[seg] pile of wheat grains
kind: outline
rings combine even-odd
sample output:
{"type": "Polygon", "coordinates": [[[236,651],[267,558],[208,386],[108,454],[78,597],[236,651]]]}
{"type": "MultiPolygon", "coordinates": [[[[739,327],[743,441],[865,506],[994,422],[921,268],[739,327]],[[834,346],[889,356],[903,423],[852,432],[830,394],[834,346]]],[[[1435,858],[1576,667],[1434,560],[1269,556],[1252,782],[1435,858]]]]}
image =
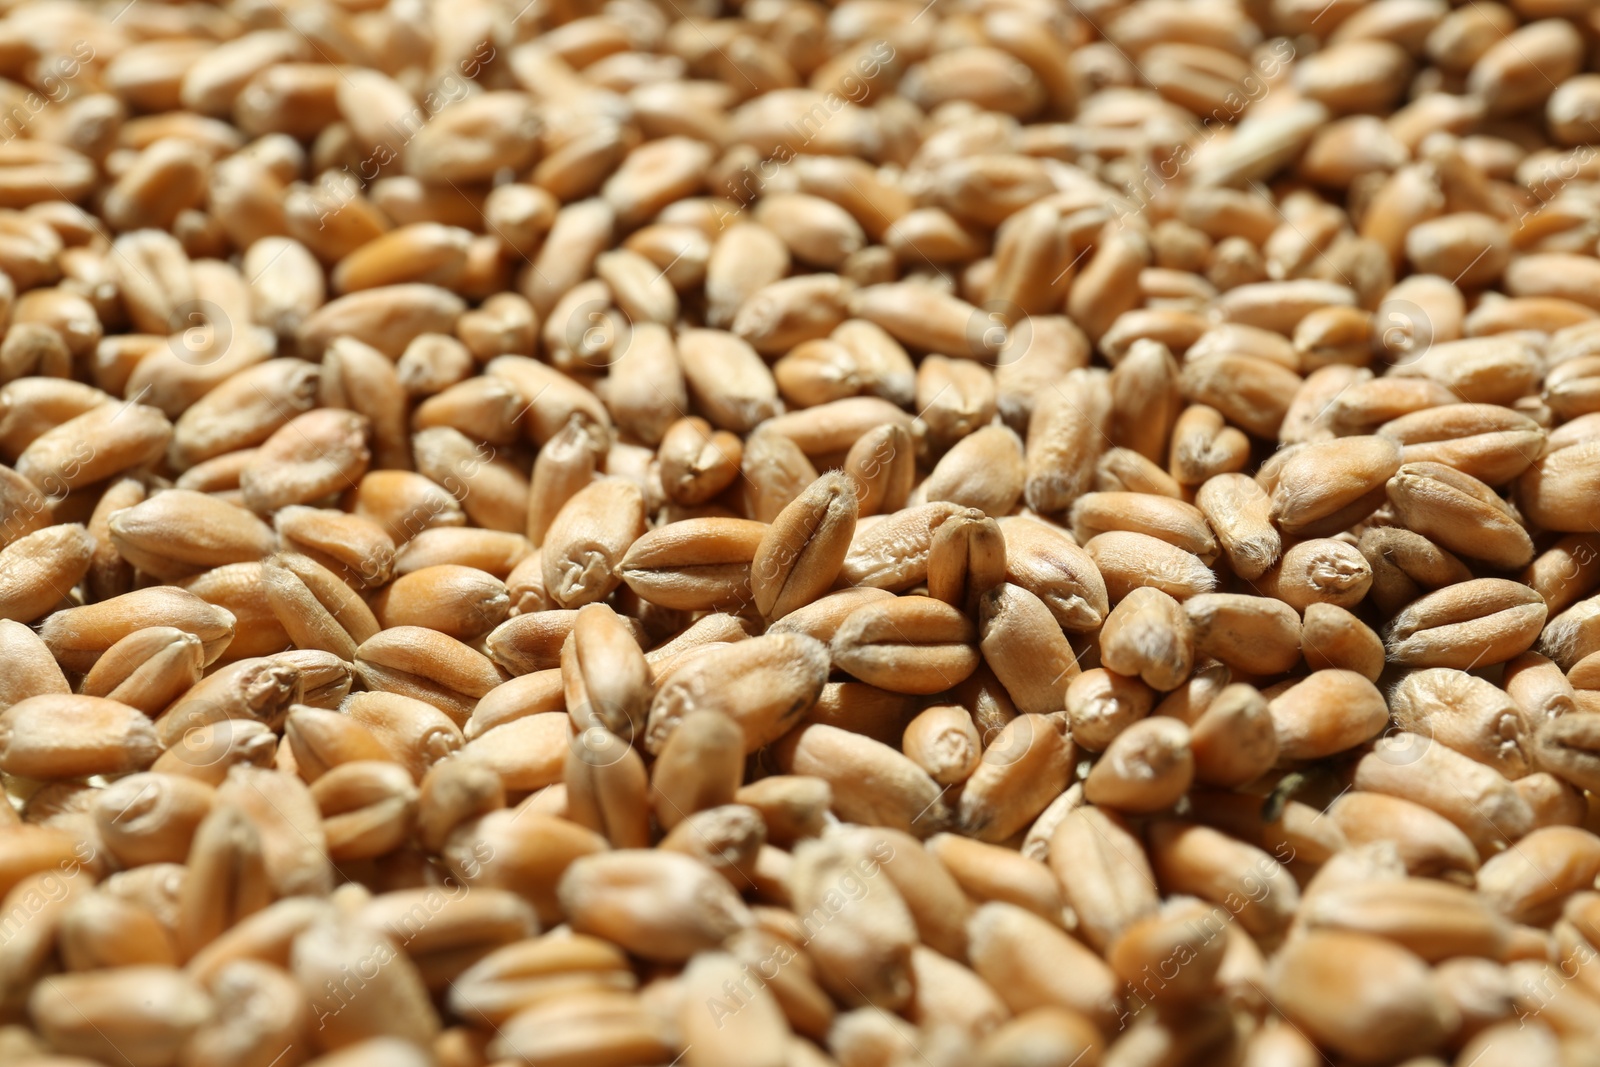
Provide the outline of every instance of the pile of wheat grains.
{"type": "Polygon", "coordinates": [[[1600,10],[1594,0],[868,0],[23,0],[0,7],[0,813],[0,1061],[11,1067],[1309,1067],[1595,1067],[1600,1058],[1600,260],[1600,10]]]}

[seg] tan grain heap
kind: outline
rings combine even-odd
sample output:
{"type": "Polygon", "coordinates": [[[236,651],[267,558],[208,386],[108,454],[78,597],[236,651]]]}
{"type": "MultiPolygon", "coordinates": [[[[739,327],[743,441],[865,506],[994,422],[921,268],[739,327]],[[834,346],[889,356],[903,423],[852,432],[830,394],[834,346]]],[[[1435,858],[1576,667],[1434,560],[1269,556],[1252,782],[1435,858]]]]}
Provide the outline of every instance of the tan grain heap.
{"type": "Polygon", "coordinates": [[[1600,1067],[1600,1],[1569,0],[15,0],[0,9],[0,1065],[46,1067],[1600,1067]]]}

